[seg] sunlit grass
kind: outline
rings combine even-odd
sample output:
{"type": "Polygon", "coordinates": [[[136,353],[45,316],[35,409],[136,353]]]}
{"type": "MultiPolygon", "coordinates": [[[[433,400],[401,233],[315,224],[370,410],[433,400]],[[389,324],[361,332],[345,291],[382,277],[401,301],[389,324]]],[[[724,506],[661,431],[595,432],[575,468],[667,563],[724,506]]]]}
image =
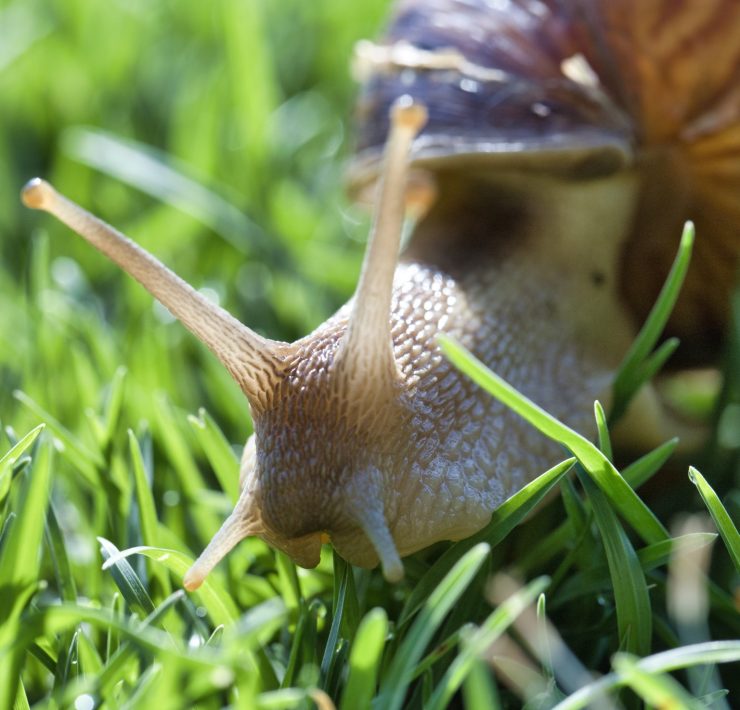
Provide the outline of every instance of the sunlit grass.
{"type": "MultiPolygon", "coordinates": [[[[238,488],[238,455],[250,427],[245,399],[218,363],[136,285],[57,224],[22,210],[17,193],[26,179],[40,173],[140,241],[200,288],[207,288],[245,322],[278,339],[304,335],[348,297],[359,269],[366,217],[346,204],[341,185],[354,87],[347,68],[353,42],[376,33],[386,0],[267,0],[176,3],[0,0],[0,481],[0,707],[91,707],[311,707],[330,698],[343,707],[445,707],[451,699],[476,707],[519,707],[526,699],[543,707],[588,707],[606,692],[622,691],[618,702],[677,702],[701,696],[727,708],[722,689],[737,683],[735,672],[692,676],[681,668],[738,661],[737,538],[740,386],[740,299],[725,367],[727,375],[708,451],[692,460],[694,489],[672,440],[632,463],[613,459],[606,415],[597,408],[598,443],[566,428],[452,346],[457,363],[563,447],[563,460],[500,507],[486,528],[469,540],[435,546],[406,560],[406,579],[394,588],[380,574],[351,568],[327,549],[317,570],[304,571],[257,539],[245,540],[194,595],[181,592],[181,575],[229,512],[238,488]],[[712,546],[712,566],[697,577],[708,601],[700,619],[686,620],[668,606],[670,560],[712,546]],[[676,520],[697,510],[712,515],[704,519],[702,531],[674,533],[676,520]]],[[[673,345],[652,353],[677,277],[623,369],[617,393],[618,410],[673,345]]],[[[685,236],[679,266],[690,256],[685,236]]]]}

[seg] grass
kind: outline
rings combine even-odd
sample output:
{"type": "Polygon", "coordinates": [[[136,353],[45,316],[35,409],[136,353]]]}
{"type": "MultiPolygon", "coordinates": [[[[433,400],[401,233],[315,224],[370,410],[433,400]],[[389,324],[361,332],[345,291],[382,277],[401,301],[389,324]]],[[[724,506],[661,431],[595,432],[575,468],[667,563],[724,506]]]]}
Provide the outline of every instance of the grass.
{"type": "Polygon", "coordinates": [[[354,87],[346,68],[354,40],[375,34],[385,12],[386,0],[178,3],[0,0],[0,505],[0,708],[185,707],[218,708],[403,707],[592,707],[599,703],[728,707],[737,702],[740,650],[737,593],[740,420],[740,297],[736,301],[722,392],[711,410],[712,433],[706,450],[684,462],[671,441],[633,462],[613,459],[608,428],[644,379],[651,377],[675,344],[655,345],[690,253],[691,234],[685,235],[674,275],[619,375],[614,409],[595,408],[600,439],[595,444],[536,407],[450,342],[444,347],[459,366],[564,448],[563,461],[503,505],[483,532],[453,545],[439,544],[406,560],[406,580],[387,586],[380,574],[351,568],[327,549],[317,570],[304,571],[257,539],[246,540],[192,596],[180,590],[181,575],[229,510],[237,491],[239,448],[250,432],[244,398],[213,358],[133,284],[57,224],[21,209],[17,194],[25,179],[40,173],[123,229],[250,324],[273,337],[293,339],[309,331],[348,297],[358,272],[368,219],[346,203],[340,187],[354,87]],[[690,579],[694,606],[680,603],[690,579]],[[544,505],[548,490],[562,494],[544,505]]]}

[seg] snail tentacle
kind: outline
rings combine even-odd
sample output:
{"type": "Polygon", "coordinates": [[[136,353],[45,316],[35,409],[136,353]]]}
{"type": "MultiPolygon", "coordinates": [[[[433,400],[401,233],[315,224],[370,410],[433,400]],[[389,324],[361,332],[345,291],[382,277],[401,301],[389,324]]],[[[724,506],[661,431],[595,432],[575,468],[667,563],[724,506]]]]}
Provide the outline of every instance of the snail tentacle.
{"type": "Polygon", "coordinates": [[[427,112],[423,105],[404,95],[391,106],[391,130],[386,144],[383,170],[380,187],[380,195],[358,285],[355,294],[348,326],[335,362],[337,367],[346,367],[364,380],[373,379],[388,386],[398,379],[391,335],[391,297],[406,208],[406,188],[408,173],[408,157],[413,141],[426,122],[427,112]]]}
{"type": "Polygon", "coordinates": [[[210,301],[141,247],[120,232],[60,194],[46,181],[34,178],[25,187],[21,196],[26,206],[48,212],[67,225],[138,281],[213,352],[225,366],[250,400],[257,400],[279,371],[278,347],[282,344],[264,338],[244,325],[226,311],[210,301]]]}
{"type": "Polygon", "coordinates": [[[185,575],[183,579],[183,587],[189,591],[197,590],[211,571],[239,542],[248,536],[257,534],[262,531],[259,519],[255,514],[253,493],[250,486],[244,485],[235,508],[185,575]]]}

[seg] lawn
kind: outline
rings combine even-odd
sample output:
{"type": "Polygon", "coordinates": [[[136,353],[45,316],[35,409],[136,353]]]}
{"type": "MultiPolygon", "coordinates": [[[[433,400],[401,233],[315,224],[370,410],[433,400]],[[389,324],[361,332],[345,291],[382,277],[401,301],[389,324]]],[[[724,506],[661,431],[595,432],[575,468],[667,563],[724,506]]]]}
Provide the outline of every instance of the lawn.
{"type": "MultiPolygon", "coordinates": [[[[636,461],[612,457],[606,416],[597,407],[600,439],[592,443],[542,412],[450,342],[442,343],[448,356],[483,386],[563,446],[563,461],[495,511],[491,524],[471,540],[436,545],[405,560],[404,582],[390,586],[378,571],[355,570],[325,547],[319,567],[305,571],[258,539],[246,539],[193,595],[182,591],[182,575],[230,510],[238,489],[238,460],[251,427],[245,400],[220,364],[139,286],[59,223],[22,207],[18,195],[25,180],[41,174],[77,201],[114,224],[255,329],[275,339],[295,340],[326,319],[354,291],[369,219],[344,196],[342,178],[352,147],[352,47],[358,39],[375,36],[387,12],[388,0],[259,0],[175,1],[0,0],[0,641],[0,708],[332,708],[554,707],[639,706],[727,708],[738,702],[740,538],[734,525],[740,506],[740,293],[736,294],[733,328],[721,358],[723,374],[718,388],[691,385],[673,396],[708,424],[707,445],[687,457],[670,441],[636,461]]],[[[622,372],[617,402],[631,394],[652,364],[662,319],[659,307],[622,372]]],[[[670,287],[677,288],[689,257],[691,234],[687,231],[670,287]]]]}

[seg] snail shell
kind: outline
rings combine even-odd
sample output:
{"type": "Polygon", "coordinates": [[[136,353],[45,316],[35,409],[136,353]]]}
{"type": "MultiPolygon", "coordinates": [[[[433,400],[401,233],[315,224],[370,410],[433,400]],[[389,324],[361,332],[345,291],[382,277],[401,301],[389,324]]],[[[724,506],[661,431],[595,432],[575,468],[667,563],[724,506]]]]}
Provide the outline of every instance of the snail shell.
{"type": "Polygon", "coordinates": [[[667,330],[692,345],[684,350],[706,360],[725,330],[729,316],[729,293],[736,280],[740,233],[740,3],[727,0],[401,0],[381,46],[361,45],[357,70],[365,82],[359,106],[359,157],[351,174],[355,187],[372,178],[387,125],[387,108],[394,96],[405,92],[424,101],[430,109],[429,124],[414,146],[414,161],[429,167],[466,173],[480,165],[495,175],[510,169],[550,170],[582,177],[629,169],[637,175],[638,193],[619,269],[620,293],[636,323],[643,321],[667,275],[684,221],[694,220],[698,236],[691,269],[667,330]]]}
{"type": "Polygon", "coordinates": [[[499,504],[559,457],[559,450],[456,371],[439,353],[437,335],[449,333],[524,393],[573,427],[589,429],[593,398],[603,396],[670,257],[685,217],[695,219],[701,236],[695,265],[672,327],[697,339],[711,338],[726,320],[725,298],[738,252],[740,6],[731,0],[688,0],[678,4],[655,0],[447,0],[401,1],[383,46],[363,48],[359,65],[367,80],[360,106],[360,150],[350,178],[357,191],[381,178],[374,225],[355,297],[306,338],[291,344],[266,340],[208,301],[136,245],[38,181],[24,190],[26,204],[53,212],[141,282],[214,352],[240,385],[250,404],[255,432],[242,457],[241,494],[235,509],[183,581],[191,590],[242,537],[256,534],[308,567],[318,564],[322,542],[329,540],[347,561],[370,568],[380,562],[389,581],[403,576],[402,557],[439,540],[464,538],[482,527],[499,504]],[[426,175],[408,195],[417,228],[398,260],[410,154],[413,167],[426,175]],[[701,287],[710,274],[713,292],[701,287]]]}

